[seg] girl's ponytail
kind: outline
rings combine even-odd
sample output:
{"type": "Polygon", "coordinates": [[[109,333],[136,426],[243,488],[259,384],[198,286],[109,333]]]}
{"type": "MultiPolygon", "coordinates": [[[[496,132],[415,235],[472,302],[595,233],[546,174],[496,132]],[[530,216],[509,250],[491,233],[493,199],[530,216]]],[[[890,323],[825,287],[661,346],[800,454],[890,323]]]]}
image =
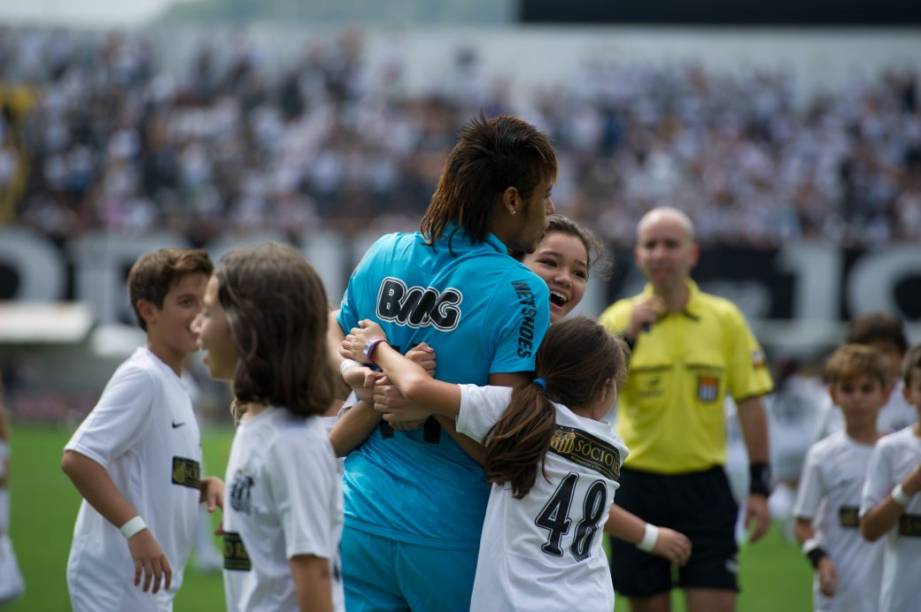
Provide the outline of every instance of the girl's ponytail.
{"type": "Polygon", "coordinates": [[[544,463],[556,426],[556,411],[553,401],[571,408],[587,406],[598,400],[608,384],[623,382],[626,374],[628,353],[622,342],[607,333],[600,325],[584,317],[574,317],[551,326],[536,355],[536,371],[541,378],[513,390],[508,408],[485,438],[485,466],[487,482],[499,484],[510,483],[514,497],[521,500],[535,484],[539,466],[545,476],[544,463]]]}
{"type": "Polygon", "coordinates": [[[514,497],[520,499],[526,496],[535,483],[537,473],[535,467],[540,464],[542,472],[545,454],[549,448],[555,425],[555,408],[539,384],[530,383],[513,389],[508,409],[490,431],[485,440],[485,468],[487,482],[499,484],[509,483],[514,497]]]}

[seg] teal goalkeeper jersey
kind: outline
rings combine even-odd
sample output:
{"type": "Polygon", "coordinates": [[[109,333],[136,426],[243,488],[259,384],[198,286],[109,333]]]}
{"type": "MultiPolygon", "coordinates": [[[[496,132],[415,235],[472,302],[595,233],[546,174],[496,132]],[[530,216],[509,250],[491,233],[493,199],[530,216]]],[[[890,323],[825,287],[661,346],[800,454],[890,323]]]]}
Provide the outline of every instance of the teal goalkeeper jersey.
{"type": "MultiPolygon", "coordinates": [[[[338,323],[346,333],[363,318],[378,321],[393,346],[403,353],[423,341],[436,352],[436,378],[447,382],[486,385],[491,374],[533,372],[536,352],[549,324],[549,291],[543,280],[507,254],[506,246],[491,233],[483,243],[474,243],[454,225],[432,246],[427,245],[420,233],[384,235],[370,248],[352,274],[342,302],[338,323]]],[[[454,549],[477,548],[489,491],[483,471],[432,418],[422,428],[407,432],[395,432],[384,423],[346,459],[343,480],[346,526],[374,534],[417,545],[454,549]]]]}

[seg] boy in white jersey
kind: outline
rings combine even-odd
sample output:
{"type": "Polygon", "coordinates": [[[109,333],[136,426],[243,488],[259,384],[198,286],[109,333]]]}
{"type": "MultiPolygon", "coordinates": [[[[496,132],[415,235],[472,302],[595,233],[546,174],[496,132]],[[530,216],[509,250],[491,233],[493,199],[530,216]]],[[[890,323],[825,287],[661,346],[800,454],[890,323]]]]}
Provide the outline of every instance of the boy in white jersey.
{"type": "Polygon", "coordinates": [[[875,612],[878,604],[882,547],[864,540],[859,531],[858,511],[868,463],[877,439],[876,421],[879,411],[886,401],[888,385],[886,357],[868,347],[850,343],[837,349],[827,361],[825,373],[832,399],[845,416],[845,430],[834,433],[813,445],[808,452],[794,508],[795,534],[816,571],[813,591],[814,609],[818,612],[875,612]]]}
{"type": "MultiPolygon", "coordinates": [[[[848,324],[847,342],[869,346],[888,358],[888,384],[893,386],[886,403],[881,410],[877,420],[877,428],[882,436],[903,429],[916,421],[915,409],[905,399],[901,377],[902,365],[908,346],[904,322],[896,316],[882,312],[872,312],[857,317],[848,324]]],[[[844,428],[842,415],[833,402],[827,402],[821,407],[817,433],[819,439],[844,428]]]]}
{"type": "Polygon", "coordinates": [[[111,612],[171,610],[174,597],[182,582],[183,571],[193,541],[199,502],[207,502],[210,511],[222,502],[223,483],[217,478],[200,478],[201,449],[198,428],[187,391],[180,378],[183,359],[198,348],[190,325],[198,314],[212,265],[204,250],[164,249],[139,257],[128,277],[129,298],[148,341],[117,369],[96,405],[66,445],[61,466],[84,498],[78,515],[68,563],[67,582],[74,611],[111,612]]]}
{"type": "MultiPolygon", "coordinates": [[[[875,449],[871,458],[862,497],[860,527],[865,538],[873,542],[886,534],[883,577],[878,609],[882,612],[900,612],[919,609],[921,602],[917,586],[921,580],[921,498],[918,494],[921,490],[921,424],[917,423],[882,438],[875,449]]],[[[908,351],[903,364],[904,397],[921,415],[921,344],[908,351]]]]}
{"type": "Polygon", "coordinates": [[[249,612],[344,612],[339,549],[342,526],[342,500],[337,462],[322,419],[333,397],[333,374],[326,352],[327,312],[326,292],[318,275],[298,251],[274,243],[235,251],[224,256],[207,285],[203,311],[195,325],[201,347],[206,351],[204,362],[213,378],[230,381],[242,416],[233,441],[227,475],[224,526],[236,536],[233,555],[250,569],[225,576],[228,609],[249,612]]]}
{"type": "MultiPolygon", "coordinates": [[[[386,420],[414,420],[433,413],[456,418],[458,431],[485,445],[485,472],[492,485],[481,537],[471,608],[480,612],[519,610],[609,612],[613,607],[614,594],[599,531],[608,529],[620,468],[628,450],[604,421],[616,397],[616,388],[626,371],[626,353],[621,344],[590,319],[578,317],[551,326],[536,356],[537,380],[515,388],[451,384],[432,379],[426,371],[388,346],[379,325],[365,320],[343,342],[343,357],[376,362],[409,403],[391,404],[387,391],[375,391],[374,402],[386,420]]],[[[643,538],[648,547],[656,538],[654,531],[643,538]]],[[[689,551],[686,547],[679,562],[685,562],[689,551]]]]}

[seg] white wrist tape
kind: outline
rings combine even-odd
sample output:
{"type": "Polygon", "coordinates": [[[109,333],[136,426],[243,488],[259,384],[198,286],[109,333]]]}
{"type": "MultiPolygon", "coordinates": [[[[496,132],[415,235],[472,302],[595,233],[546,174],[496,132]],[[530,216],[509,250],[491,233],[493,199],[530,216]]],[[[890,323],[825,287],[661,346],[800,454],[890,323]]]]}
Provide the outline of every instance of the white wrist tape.
{"type": "Polygon", "coordinates": [[[801,550],[803,554],[808,556],[809,553],[816,549],[821,547],[821,544],[817,538],[810,538],[804,542],[801,550]]]}
{"type": "Polygon", "coordinates": [[[646,522],[643,538],[637,545],[638,549],[648,552],[652,550],[657,542],[659,534],[659,528],[656,526],[646,522]]]}
{"type": "Polygon", "coordinates": [[[143,519],[139,516],[135,516],[120,527],[120,531],[125,538],[129,539],[141,531],[147,528],[147,526],[143,519]]]}
{"type": "Polygon", "coordinates": [[[904,507],[908,505],[910,501],[912,496],[908,495],[904,490],[900,482],[893,489],[890,494],[893,500],[897,502],[900,505],[904,507]]]}
{"type": "Polygon", "coordinates": [[[363,364],[351,359],[344,359],[340,364],[339,368],[340,374],[344,376],[345,372],[350,369],[357,367],[362,367],[363,364]]]}

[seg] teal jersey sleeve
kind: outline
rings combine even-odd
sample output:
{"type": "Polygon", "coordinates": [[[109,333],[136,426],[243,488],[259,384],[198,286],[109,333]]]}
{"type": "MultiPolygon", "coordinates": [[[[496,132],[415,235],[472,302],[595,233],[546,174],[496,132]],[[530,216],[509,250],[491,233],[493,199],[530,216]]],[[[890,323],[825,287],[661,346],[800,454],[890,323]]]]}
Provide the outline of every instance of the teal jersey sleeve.
{"type": "Polygon", "coordinates": [[[507,280],[499,286],[490,309],[493,312],[503,313],[497,319],[497,327],[494,331],[495,349],[489,368],[489,374],[525,372],[534,372],[536,354],[549,325],[549,289],[544,281],[529,271],[521,268],[509,274],[507,280]]]}

